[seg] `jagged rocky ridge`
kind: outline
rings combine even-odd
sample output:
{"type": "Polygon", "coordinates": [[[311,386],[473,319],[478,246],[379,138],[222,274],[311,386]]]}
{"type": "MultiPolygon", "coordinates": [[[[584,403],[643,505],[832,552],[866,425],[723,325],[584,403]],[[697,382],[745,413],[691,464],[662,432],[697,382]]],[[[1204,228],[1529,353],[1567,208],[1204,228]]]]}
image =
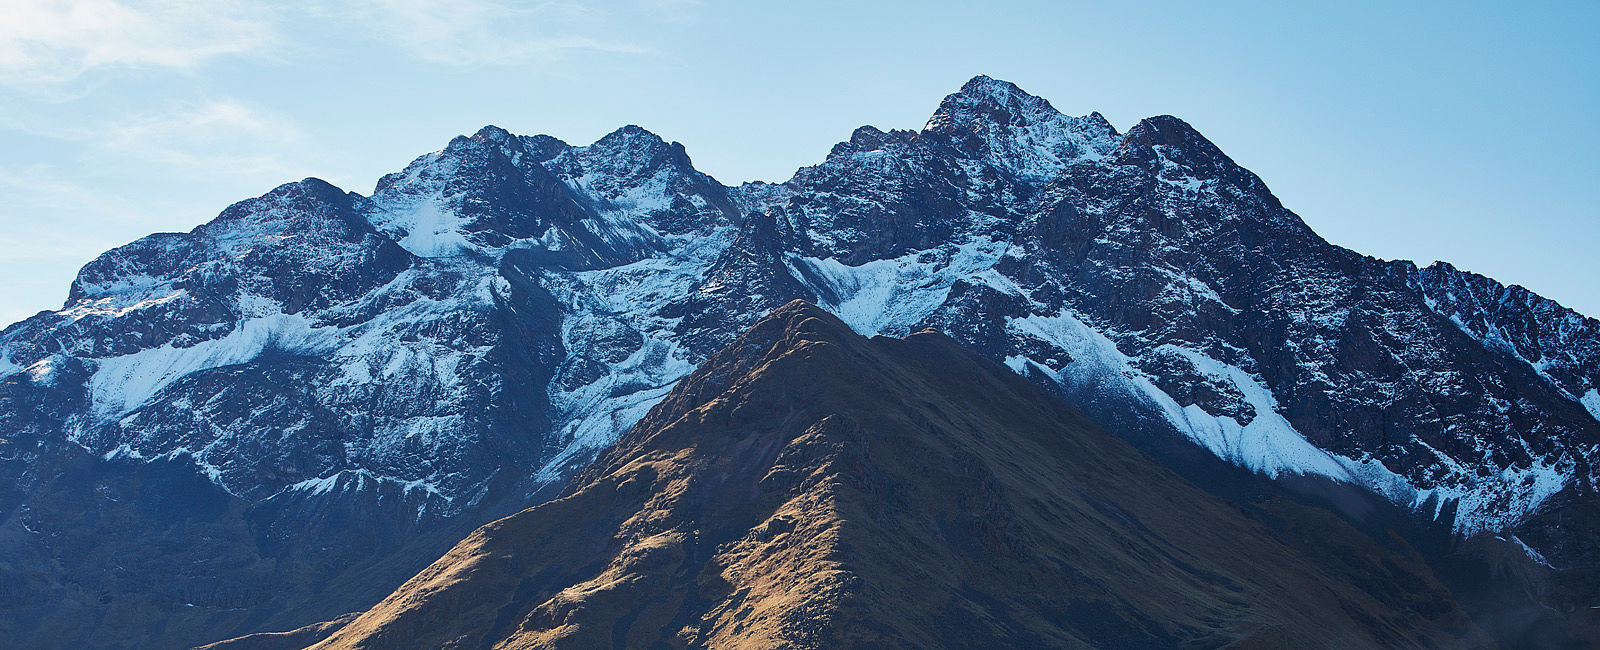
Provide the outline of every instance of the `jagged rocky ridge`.
{"type": "MultiPolygon", "coordinates": [[[[67,466],[110,472],[190,465],[243,509],[263,548],[292,543],[305,521],[320,520],[337,537],[337,512],[364,511],[399,531],[486,516],[538,502],[648,411],[678,379],[763,314],[797,297],[818,302],[863,334],[902,335],[928,325],[1056,390],[1116,431],[1166,429],[1226,459],[1267,475],[1313,474],[1366,487],[1464,534],[1509,532],[1550,542],[1529,555],[1562,567],[1593,557],[1593,543],[1549,532],[1573,521],[1555,509],[1591,510],[1600,435],[1600,324],[1521,289],[1448,267],[1376,260],[1326,243],[1276,200],[1263,183],[1178,118],[1156,116],[1120,133],[1098,114],[1072,118],[1005,82],[978,76],[944,101],[922,131],[862,129],[785,183],[726,186],[694,170],[682,147],[630,126],[583,147],[488,127],[383,178],[367,197],[309,178],[236,205],[192,233],[155,235],[107,253],[82,270],[63,309],[34,316],[0,333],[0,476],[7,494],[2,532],[19,544],[49,547],[69,523],[42,507],[67,466]]],[[[242,596],[195,604],[223,609],[253,602],[242,596]]]]}
{"type": "MultiPolygon", "coordinates": [[[[1243,508],[1207,493],[1099,428],[1054,395],[934,331],[867,340],[816,306],[797,301],[776,310],[701,366],[554,500],[484,526],[380,603],[347,623],[301,632],[302,644],[315,648],[851,648],[1473,647],[1489,644],[1413,551],[1376,544],[1327,511],[1268,496],[1243,508]]],[[[258,636],[218,645],[219,650],[267,640],[258,636]]]]}

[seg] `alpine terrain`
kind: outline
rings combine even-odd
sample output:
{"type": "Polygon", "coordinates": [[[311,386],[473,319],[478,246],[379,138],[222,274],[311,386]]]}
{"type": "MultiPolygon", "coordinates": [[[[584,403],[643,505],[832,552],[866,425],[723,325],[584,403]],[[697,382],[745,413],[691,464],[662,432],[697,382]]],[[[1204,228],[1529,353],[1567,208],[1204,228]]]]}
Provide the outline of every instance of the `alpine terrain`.
{"type": "MultiPolygon", "coordinates": [[[[503,620],[473,614],[472,639],[592,638],[594,622],[556,625],[578,609],[679,625],[660,640],[713,645],[746,620],[763,634],[837,634],[833,616],[887,626],[862,643],[958,621],[979,640],[1108,643],[1084,619],[1159,642],[1298,639],[1315,626],[1340,625],[1355,644],[1514,642],[1535,630],[1600,635],[1600,324],[1531,292],[1448,266],[1373,259],[1323,241],[1249,173],[1179,118],[1149,117],[1121,133],[1097,113],[1073,118],[1007,82],[979,76],[945,99],[920,132],[863,127],[785,183],[727,186],[695,170],[682,146],[630,125],[585,146],[487,127],[384,177],[364,196],[310,178],[236,204],[188,234],[158,233],[106,253],[80,270],[62,310],[42,312],[0,332],[0,644],[25,647],[180,647],[366,613],[329,641],[353,644],[412,625],[403,605],[458,571],[495,566],[511,584],[503,620]],[[820,383],[817,396],[750,378],[794,402],[792,422],[770,411],[699,427],[663,421],[715,403],[709,376],[669,391],[764,316],[798,298],[818,305],[860,335],[902,337],[931,328],[1072,406],[1050,405],[930,334],[862,343],[830,324],[823,338],[865,366],[773,375],[820,383]],[[954,563],[902,578],[945,595],[898,619],[843,603],[902,561],[860,546],[870,530],[954,563]],[[1317,524],[1366,561],[1387,562],[1382,582],[1366,582],[1331,546],[1297,547],[1251,504],[1282,488],[1297,508],[1331,508],[1347,521],[1317,524]],[[1081,447],[1090,458],[1127,465],[1213,518],[1143,508],[1107,468],[1068,468],[1033,494],[1021,484],[1081,447]],[[791,573],[769,539],[733,540],[811,499],[821,508],[792,513],[818,537],[789,557],[841,573],[791,573]],[[1030,417],[959,400],[913,356],[936,353],[1030,417]],[[996,582],[1029,561],[1094,595],[1030,602],[996,582]],[[1239,543],[1283,560],[1281,582],[1208,546],[1204,520],[1244,532],[1239,543]],[[1095,573],[1137,557],[1176,568],[1171,580],[1138,595],[1095,573]],[[927,502],[918,474],[974,481],[969,522],[927,502]],[[781,486],[758,490],[779,451],[807,439],[828,447],[781,486]],[[959,467],[923,468],[901,455],[849,456],[885,444],[925,444],[959,467]],[[1065,558],[1069,521],[1111,526],[1085,540],[1141,539],[1065,558]],[[1013,547],[992,577],[975,576],[960,554],[995,544],[1013,547]],[[839,394],[892,375],[881,414],[839,394]],[[482,565],[503,544],[553,555],[482,565]],[[700,451],[662,435],[750,439],[749,449],[723,439],[700,451]],[[592,583],[608,604],[546,592],[592,583]],[[1284,599],[1321,562],[1318,592],[1284,599]],[[787,576],[826,581],[783,597],[787,576]],[[816,612],[810,627],[778,625],[796,612],[816,612]],[[1413,601],[1373,592],[1393,579],[1413,601]],[[551,550],[552,539],[611,546],[551,550]],[[1104,429],[1145,454],[1101,438],[1104,429]]],[[[501,599],[505,583],[463,579],[463,591],[501,599]]]]}
{"type": "Polygon", "coordinates": [[[1413,555],[1375,546],[1335,517],[1280,502],[1256,519],[1195,487],[1099,428],[1042,388],[933,331],[867,340],[815,306],[797,301],[779,309],[686,378],[636,427],[578,477],[562,497],[482,528],[371,610],[347,624],[316,648],[481,647],[527,648],[650,647],[1216,647],[1229,644],[1262,647],[1423,647],[1482,642],[1472,625],[1413,555]]]}

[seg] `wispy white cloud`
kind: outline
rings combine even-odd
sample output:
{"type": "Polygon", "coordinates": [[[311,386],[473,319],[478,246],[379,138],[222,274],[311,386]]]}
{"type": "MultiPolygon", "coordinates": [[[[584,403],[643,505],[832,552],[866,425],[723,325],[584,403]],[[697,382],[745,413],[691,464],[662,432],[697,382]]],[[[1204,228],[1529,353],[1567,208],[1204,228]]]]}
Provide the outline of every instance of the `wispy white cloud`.
{"type": "Polygon", "coordinates": [[[93,130],[77,130],[70,134],[72,138],[89,143],[95,149],[215,174],[232,174],[273,178],[292,173],[292,168],[267,152],[298,143],[304,139],[302,131],[290,122],[233,100],[220,100],[191,105],[180,105],[162,112],[140,115],[116,121],[93,130]]]}
{"type": "Polygon", "coordinates": [[[369,35],[402,49],[414,57],[432,62],[453,64],[520,63],[581,51],[640,53],[646,50],[637,44],[585,35],[586,31],[597,28],[599,5],[554,2],[510,3],[487,0],[357,0],[323,5],[322,12],[365,27],[369,35]]]}
{"type": "Polygon", "coordinates": [[[152,164],[202,176],[234,175],[267,178],[286,178],[297,169],[281,160],[276,153],[303,144],[305,135],[297,125],[273,114],[232,99],[197,102],[175,102],[158,109],[135,114],[100,118],[90,123],[79,121],[64,123],[36,114],[26,118],[16,115],[0,116],[0,128],[41,138],[74,144],[82,149],[82,158],[89,167],[118,166],[133,163],[147,170],[152,164]]]}
{"type": "Polygon", "coordinates": [[[277,38],[269,12],[238,0],[8,0],[0,24],[0,82],[11,84],[47,84],[72,80],[92,70],[104,68],[190,68],[215,57],[261,51],[277,38]]]}
{"type": "Polygon", "coordinates": [[[639,5],[648,11],[667,13],[679,13],[698,9],[704,5],[703,0],[637,0],[639,5]]]}
{"type": "Polygon", "coordinates": [[[14,281],[0,285],[0,327],[59,303],[76,268],[117,243],[116,235],[137,227],[133,217],[138,208],[130,209],[104,191],[95,191],[67,180],[59,170],[43,165],[17,167],[0,165],[0,195],[7,197],[0,204],[0,273],[14,281]]]}
{"type": "Polygon", "coordinates": [[[308,48],[315,50],[341,47],[314,24],[338,24],[337,34],[359,33],[398,49],[410,57],[431,62],[463,65],[529,63],[577,52],[643,53],[647,47],[609,35],[607,15],[640,10],[662,15],[679,15],[698,5],[699,0],[643,0],[574,2],[510,2],[502,0],[328,0],[296,6],[235,0],[6,0],[0,19],[0,85],[48,87],[75,80],[92,71],[156,69],[188,70],[219,57],[267,55],[308,48]]]}
{"type": "MultiPolygon", "coordinates": [[[[114,200],[106,198],[103,192],[96,192],[68,180],[58,171],[44,165],[35,165],[16,167],[0,165],[0,185],[12,199],[0,206],[0,215],[7,216],[8,228],[0,229],[0,236],[11,238],[17,237],[16,229],[24,224],[39,226],[41,231],[60,233],[58,229],[10,213],[39,208],[87,213],[96,217],[113,217],[124,212],[114,200]]],[[[23,251],[19,248],[14,249],[20,254],[53,255],[54,246],[46,246],[44,250],[23,251]]],[[[76,232],[71,239],[83,239],[76,232]]]]}
{"type": "Polygon", "coordinates": [[[231,100],[175,105],[166,111],[146,113],[126,119],[68,128],[27,130],[29,136],[56,141],[59,149],[72,152],[54,163],[0,161],[0,271],[0,276],[30,279],[0,288],[0,325],[54,305],[76,268],[104,250],[158,230],[186,230],[228,201],[244,197],[265,178],[277,183],[304,175],[305,169],[285,162],[283,154],[304,139],[299,129],[281,119],[231,100]],[[143,186],[149,182],[178,182],[181,192],[169,194],[143,186]]]}
{"type": "Polygon", "coordinates": [[[247,0],[0,0],[0,275],[17,281],[0,286],[0,326],[30,310],[55,305],[77,266],[107,248],[157,230],[184,230],[214,214],[223,205],[282,182],[313,174],[350,187],[371,177],[345,161],[352,155],[320,144],[327,135],[317,103],[327,102],[336,116],[360,104],[326,81],[339,75],[424,79],[434,66],[505,66],[518,71],[544,69],[594,53],[641,53],[653,30],[623,29],[627,25],[654,25],[694,7],[696,0],[575,0],[560,2],[503,0],[304,0],[296,3],[247,0]],[[301,86],[293,72],[314,66],[318,69],[301,86]]]}

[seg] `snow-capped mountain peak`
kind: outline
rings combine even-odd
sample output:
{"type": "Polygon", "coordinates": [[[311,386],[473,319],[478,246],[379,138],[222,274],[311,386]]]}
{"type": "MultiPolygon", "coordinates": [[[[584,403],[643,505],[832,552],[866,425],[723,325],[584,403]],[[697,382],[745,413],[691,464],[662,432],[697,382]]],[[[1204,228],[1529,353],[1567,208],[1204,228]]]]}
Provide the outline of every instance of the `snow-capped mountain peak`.
{"type": "Polygon", "coordinates": [[[12,502],[47,511],[61,471],[187,467],[275,541],[330,512],[381,512],[388,531],[506,513],[538,501],[644,415],[678,380],[762,315],[796,298],[823,305],[861,333],[903,335],[930,326],[1055,391],[1129,437],[1185,442],[1266,476],[1310,474],[1369,489],[1463,534],[1518,529],[1552,564],[1583,560],[1537,534],[1593,502],[1600,431],[1600,324],[1526,291],[1452,269],[1376,260],[1326,243],[1215,145],[1176,117],[1148,118],[1121,135],[1098,114],[1071,118],[1009,83],[980,76],[944,100],[922,131],[863,128],[785,183],[727,186],[695,169],[684,147],[629,125],[583,147],[487,126],[384,177],[366,197],[309,178],[235,205],[190,233],[154,235],[106,253],[82,270],[65,305],[0,332],[0,479],[18,487],[12,502]]]}
{"type": "Polygon", "coordinates": [[[1046,182],[1072,161],[1082,159],[1096,160],[1106,156],[1116,147],[1116,131],[1098,112],[1086,117],[1071,117],[1060,112],[1044,99],[1028,94],[1013,84],[979,75],[967,83],[960,92],[947,96],[924,127],[923,133],[946,137],[958,149],[970,155],[987,160],[1011,175],[1029,182],[1046,182]]]}

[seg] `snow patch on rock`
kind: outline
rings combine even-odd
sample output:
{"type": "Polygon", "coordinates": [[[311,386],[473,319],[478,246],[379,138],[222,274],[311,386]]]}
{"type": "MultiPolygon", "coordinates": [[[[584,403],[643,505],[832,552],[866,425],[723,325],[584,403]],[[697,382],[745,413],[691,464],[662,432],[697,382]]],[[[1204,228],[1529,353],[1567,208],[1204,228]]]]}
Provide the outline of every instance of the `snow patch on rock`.
{"type": "Polygon", "coordinates": [[[1277,399],[1259,379],[1237,367],[1181,346],[1165,345],[1157,349],[1179,353],[1204,375],[1231,383],[1254,409],[1256,417],[1242,425],[1232,417],[1212,415],[1196,404],[1181,405],[1132,364],[1133,359],[1119,350],[1113,341],[1066,310],[1057,314],[1008,319],[1008,330],[1049,344],[1063,351],[1072,361],[1058,370],[1023,356],[1009,356],[1004,363],[1019,373],[1031,368],[1074,390],[1100,394],[1123,394],[1151,405],[1182,434],[1226,461],[1273,478],[1286,474],[1315,475],[1368,488],[1395,503],[1416,510],[1432,507],[1435,520],[1442,515],[1446,504],[1455,503],[1454,531],[1465,536],[1502,529],[1521,521],[1570,482],[1572,468],[1540,459],[1526,468],[1510,467],[1483,478],[1440,453],[1439,457],[1451,474],[1437,486],[1423,489],[1373,458],[1352,458],[1326,451],[1307,440],[1278,411],[1277,399]]]}
{"type": "Polygon", "coordinates": [[[695,370],[695,364],[677,344],[662,337],[651,336],[642,348],[622,362],[611,365],[608,373],[599,380],[571,391],[554,392],[551,398],[565,421],[555,432],[564,447],[537,471],[536,480],[542,485],[556,482],[565,477],[570,465],[613,443],[667,396],[675,382],[695,370]]]}
{"type": "Polygon", "coordinates": [[[561,389],[559,376],[550,391],[556,428],[552,437],[562,448],[536,472],[536,481],[543,486],[561,480],[572,465],[614,442],[666,396],[674,383],[694,370],[697,360],[675,340],[674,329],[680,319],[663,317],[657,314],[671,302],[693,293],[735,236],[731,228],[723,228],[709,235],[666,238],[673,245],[671,253],[612,268],[578,272],[546,272],[544,280],[553,297],[565,307],[562,338],[571,360],[587,356],[602,358],[586,334],[603,329],[625,329],[642,340],[627,357],[613,362],[602,362],[604,369],[595,380],[572,388],[561,389]]]}
{"type": "MultiPolygon", "coordinates": [[[[837,315],[856,332],[865,335],[904,335],[943,305],[955,281],[977,276],[992,268],[1005,252],[1008,244],[992,239],[980,238],[959,246],[921,251],[890,259],[876,260],[851,267],[833,258],[790,257],[787,261],[791,274],[821,296],[834,296],[832,300],[824,298],[821,305],[837,315]]],[[[984,274],[981,281],[987,284],[1010,284],[994,277],[999,274],[984,274]]],[[[1019,291],[1011,284],[1010,291],[1019,291]]]]}
{"type": "Polygon", "coordinates": [[[6,351],[0,349],[0,381],[23,371],[24,367],[13,362],[6,351]]]}
{"type": "Polygon", "coordinates": [[[210,369],[247,362],[270,350],[305,355],[324,354],[334,349],[337,328],[316,326],[303,316],[278,313],[242,321],[228,336],[185,347],[176,347],[170,343],[131,354],[97,360],[98,366],[88,385],[94,412],[108,418],[116,418],[143,404],[168,385],[189,374],[210,369]]]}
{"type": "Polygon", "coordinates": [[[96,299],[82,299],[71,307],[58,312],[58,314],[74,321],[90,316],[116,318],[135,312],[186,298],[189,292],[180,289],[160,296],[152,297],[137,296],[135,292],[119,293],[96,299]],[[135,294],[131,301],[128,294],[135,294]]]}
{"type": "Polygon", "coordinates": [[[319,478],[309,479],[287,486],[279,493],[303,492],[315,495],[325,494],[335,490],[359,490],[363,488],[366,481],[395,483],[403,492],[408,494],[416,490],[421,490],[430,496],[449,501],[454,499],[442,492],[434,485],[424,480],[406,480],[380,475],[365,469],[345,469],[319,478]]]}
{"type": "Polygon", "coordinates": [[[1241,369],[1188,349],[1173,345],[1161,346],[1186,358],[1202,375],[1230,382],[1254,409],[1255,417],[1242,426],[1233,417],[1212,415],[1195,405],[1183,406],[1182,422],[1188,425],[1185,433],[1218,456],[1259,473],[1276,478],[1280,473],[1315,474],[1350,483],[1352,477],[1338,458],[1307,441],[1279,412],[1277,400],[1259,380],[1241,369]]]}
{"type": "Polygon", "coordinates": [[[407,203],[384,203],[368,217],[375,228],[395,238],[399,245],[413,254],[425,258],[454,257],[476,249],[464,236],[462,230],[468,220],[449,208],[446,199],[435,195],[407,203]]]}
{"type": "MultiPolygon", "coordinates": [[[[1180,432],[1223,459],[1273,478],[1285,473],[1318,475],[1350,483],[1354,479],[1342,460],[1310,443],[1277,412],[1277,400],[1257,379],[1238,368],[1176,345],[1163,346],[1189,359],[1201,373],[1233,383],[1255,410],[1256,417],[1243,425],[1230,416],[1215,416],[1196,405],[1182,405],[1159,388],[1149,376],[1132,366],[1132,358],[1121,352],[1113,341],[1065,309],[1056,315],[1033,315],[1008,320],[1008,330],[1044,342],[1064,351],[1072,361],[1057,371],[1033,361],[1034,366],[1068,387],[1094,386],[1097,392],[1113,391],[1133,396],[1156,408],[1180,432]]],[[[1021,359],[1007,361],[1015,369],[1021,370],[1021,359]]]]}

